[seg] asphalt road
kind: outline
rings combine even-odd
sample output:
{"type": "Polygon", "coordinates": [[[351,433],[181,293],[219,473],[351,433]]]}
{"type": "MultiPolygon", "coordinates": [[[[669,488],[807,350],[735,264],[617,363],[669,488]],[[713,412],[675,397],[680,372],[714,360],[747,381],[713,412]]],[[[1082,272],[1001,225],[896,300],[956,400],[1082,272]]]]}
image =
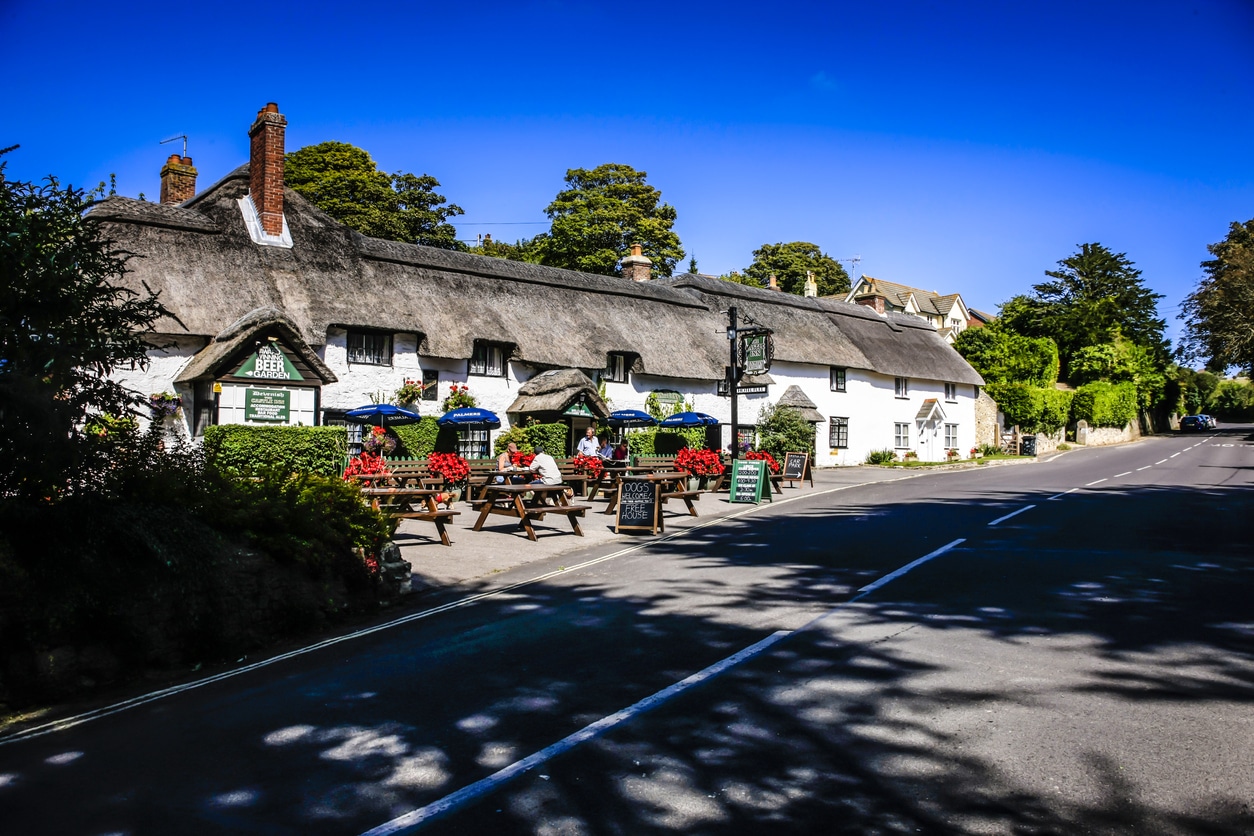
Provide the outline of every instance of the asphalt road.
{"type": "Polygon", "coordinates": [[[637,548],[607,545],[499,576],[494,594],[285,661],[32,738],[0,738],[0,833],[589,833],[1252,833],[1254,823],[1254,439],[1246,427],[1069,453],[1047,463],[942,473],[811,493],[637,548]],[[708,679],[676,692],[675,684],[708,668],[708,679]]]}

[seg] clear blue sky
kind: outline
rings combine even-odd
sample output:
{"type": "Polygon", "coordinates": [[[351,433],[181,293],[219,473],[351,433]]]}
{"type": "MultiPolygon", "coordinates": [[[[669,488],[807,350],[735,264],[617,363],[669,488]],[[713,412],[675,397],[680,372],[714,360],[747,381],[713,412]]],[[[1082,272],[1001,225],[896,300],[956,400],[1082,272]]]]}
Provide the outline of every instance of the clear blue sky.
{"type": "Polygon", "coordinates": [[[203,188],[248,159],[246,130],[259,107],[274,100],[288,119],[288,150],[331,139],[368,149],[384,170],[430,173],[467,213],[456,221],[463,239],[485,232],[509,241],[547,229],[542,210],[562,187],[565,169],[618,161],[640,168],[678,211],[677,233],[704,273],[744,269],[761,243],[811,240],[835,258],[862,257],[857,272],[945,293],[960,292],[970,305],[990,311],[1011,295],[1026,291],[1081,242],[1098,241],[1136,262],[1175,335],[1179,302],[1198,280],[1207,246],[1254,212],[1254,3],[1249,0],[825,3],[586,3],[555,0],[429,4],[260,3],[162,4],[0,0],[0,71],[6,80],[0,146],[22,143],[8,158],[8,176],[92,185],[116,172],[119,193],[157,198],[159,168],[175,146],[157,141],[186,132],[203,188]]]}

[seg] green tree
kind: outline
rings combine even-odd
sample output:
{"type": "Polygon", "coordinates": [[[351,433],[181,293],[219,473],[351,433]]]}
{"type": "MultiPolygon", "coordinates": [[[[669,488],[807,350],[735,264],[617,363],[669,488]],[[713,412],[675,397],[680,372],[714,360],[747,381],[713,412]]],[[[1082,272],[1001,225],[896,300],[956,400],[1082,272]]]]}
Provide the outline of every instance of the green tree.
{"type": "Polygon", "coordinates": [[[1081,349],[1110,342],[1120,336],[1144,347],[1155,355],[1157,364],[1166,369],[1167,345],[1163,336],[1166,322],[1157,316],[1157,301],[1163,295],[1151,292],[1141,281],[1141,271],[1122,253],[1115,254],[1099,243],[1082,244],[1079,252],[1059,262],[1059,269],[1045,272],[1052,280],[1035,285],[1032,296],[1014,298],[1002,306],[1000,317],[1008,328],[1025,336],[1050,337],[1058,344],[1063,379],[1072,380],[1072,357],[1081,349]]]}
{"type": "Polygon", "coordinates": [[[533,238],[542,264],[604,275],[618,275],[620,260],[628,255],[632,244],[639,243],[659,275],[669,277],[685,254],[673,229],[677,211],[671,206],[661,202],[661,192],[646,182],[647,173],[622,164],[607,163],[592,169],[569,169],[565,177],[566,187],[545,210],[551,221],[550,231],[533,238]]]}
{"type": "Polygon", "coordinates": [[[787,406],[772,405],[763,408],[760,412],[757,423],[758,449],[767,451],[782,464],[786,453],[792,451],[808,452],[813,457],[815,446],[816,427],[807,421],[795,410],[787,406]]]}
{"type": "Polygon", "coordinates": [[[465,213],[457,204],[446,204],[446,198],[435,191],[440,184],[433,176],[400,172],[390,175],[380,171],[368,152],[347,143],[330,141],[299,149],[285,156],[285,183],[327,214],[349,227],[366,235],[447,249],[466,249],[457,239],[455,227],[447,222],[449,218],[465,213]]]}
{"type": "Polygon", "coordinates": [[[62,186],[51,176],[43,185],[7,180],[0,162],[0,495],[44,499],[85,484],[98,475],[112,440],[108,432],[92,433],[86,427],[126,426],[113,419],[127,415],[138,403],[137,396],[109,377],[122,366],[146,367],[148,345],[144,335],[166,311],[153,293],[137,293],[119,285],[129,256],[101,236],[99,226],[87,212],[97,194],[62,186]]]}
{"type": "Polygon", "coordinates": [[[1185,359],[1204,359],[1211,371],[1221,371],[1231,365],[1254,372],[1254,218],[1244,223],[1232,222],[1225,240],[1208,246],[1208,250],[1215,258],[1200,263],[1205,273],[1198,286],[1184,301],[1181,317],[1186,322],[1186,333],[1179,352],[1185,359]]]}
{"type": "Polygon", "coordinates": [[[817,245],[807,242],[791,242],[789,243],[764,244],[753,253],[754,261],[745,271],[745,277],[763,287],[769,286],[769,278],[773,273],[783,291],[803,296],[808,271],[814,274],[819,296],[844,295],[851,289],[850,278],[841,264],[822,251],[817,245]]]}
{"type": "Polygon", "coordinates": [[[987,383],[1019,383],[1041,387],[1052,387],[1057,380],[1059,369],[1059,359],[1057,345],[1047,337],[1027,337],[1009,330],[1000,318],[983,327],[966,329],[959,334],[953,347],[977,370],[987,383]]]}
{"type": "Polygon", "coordinates": [[[509,260],[534,263],[540,263],[540,253],[535,243],[536,239],[519,239],[513,244],[494,240],[487,238],[477,245],[469,247],[469,252],[482,255],[509,260]]]}

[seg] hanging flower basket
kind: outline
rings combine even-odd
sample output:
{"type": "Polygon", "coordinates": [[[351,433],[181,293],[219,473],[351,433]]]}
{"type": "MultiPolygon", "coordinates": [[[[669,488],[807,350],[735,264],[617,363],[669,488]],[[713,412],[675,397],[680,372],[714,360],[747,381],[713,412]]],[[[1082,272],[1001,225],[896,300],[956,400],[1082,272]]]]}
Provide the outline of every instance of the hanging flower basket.
{"type": "Polygon", "coordinates": [[[154,418],[160,419],[172,416],[178,413],[182,405],[182,400],[180,396],[166,392],[151,394],[149,398],[149,406],[154,418]]]}
{"type": "Polygon", "coordinates": [[[458,408],[473,407],[477,405],[476,399],[471,395],[467,384],[463,384],[451,383],[449,393],[445,398],[442,404],[443,411],[448,412],[458,408]]]}
{"type": "Polygon", "coordinates": [[[363,433],[361,445],[363,452],[385,455],[393,452],[397,445],[397,438],[382,427],[370,427],[368,433],[363,433]]]}

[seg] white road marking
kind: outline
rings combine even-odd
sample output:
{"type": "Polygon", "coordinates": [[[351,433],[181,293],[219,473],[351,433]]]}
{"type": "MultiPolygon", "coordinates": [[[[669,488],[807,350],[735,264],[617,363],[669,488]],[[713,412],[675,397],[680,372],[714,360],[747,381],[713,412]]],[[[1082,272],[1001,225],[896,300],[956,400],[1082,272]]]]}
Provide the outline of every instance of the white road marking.
{"type": "Polygon", "coordinates": [[[1163,459],[1155,463],[1155,465],[1163,464],[1163,463],[1167,462],[1167,459],[1163,459]]]}
{"type": "Polygon", "coordinates": [[[1137,468],[1137,472],[1139,472],[1143,471],[1152,467],[1152,465],[1148,466],[1146,466],[1139,468],[1137,468]]]}
{"type": "Polygon", "coordinates": [[[1181,454],[1178,452],[1178,453],[1173,454],[1168,458],[1174,458],[1181,454]]]}
{"type": "Polygon", "coordinates": [[[484,778],[422,807],[404,814],[364,832],[360,836],[391,836],[411,831],[438,817],[456,810],[492,792],[522,774],[664,703],[683,692],[724,672],[734,666],[762,653],[786,637],[805,630],[922,564],[965,542],[965,538],[960,538],[861,588],[857,596],[831,609],[792,632],[780,631],[622,710],[596,721],[555,743],[507,766],[484,778]]]}
{"type": "Polygon", "coordinates": [[[1024,512],[1032,509],[1036,507],[1035,505],[1028,505],[1013,512],[997,519],[987,524],[989,526],[995,526],[1004,521],[1024,512]]]}
{"type": "Polygon", "coordinates": [[[1078,488],[1073,488],[1058,494],[1056,494],[1048,498],[1046,501],[1051,501],[1060,499],[1060,498],[1078,490],[1078,488]]]}
{"type": "Polygon", "coordinates": [[[1119,473],[1121,474],[1117,474],[1112,478],[1120,478],[1124,476],[1130,475],[1133,471],[1127,471],[1129,472],[1119,473]]]}
{"type": "Polygon", "coordinates": [[[1086,484],[1085,487],[1099,484],[1108,480],[1104,478],[1086,484]]]}

